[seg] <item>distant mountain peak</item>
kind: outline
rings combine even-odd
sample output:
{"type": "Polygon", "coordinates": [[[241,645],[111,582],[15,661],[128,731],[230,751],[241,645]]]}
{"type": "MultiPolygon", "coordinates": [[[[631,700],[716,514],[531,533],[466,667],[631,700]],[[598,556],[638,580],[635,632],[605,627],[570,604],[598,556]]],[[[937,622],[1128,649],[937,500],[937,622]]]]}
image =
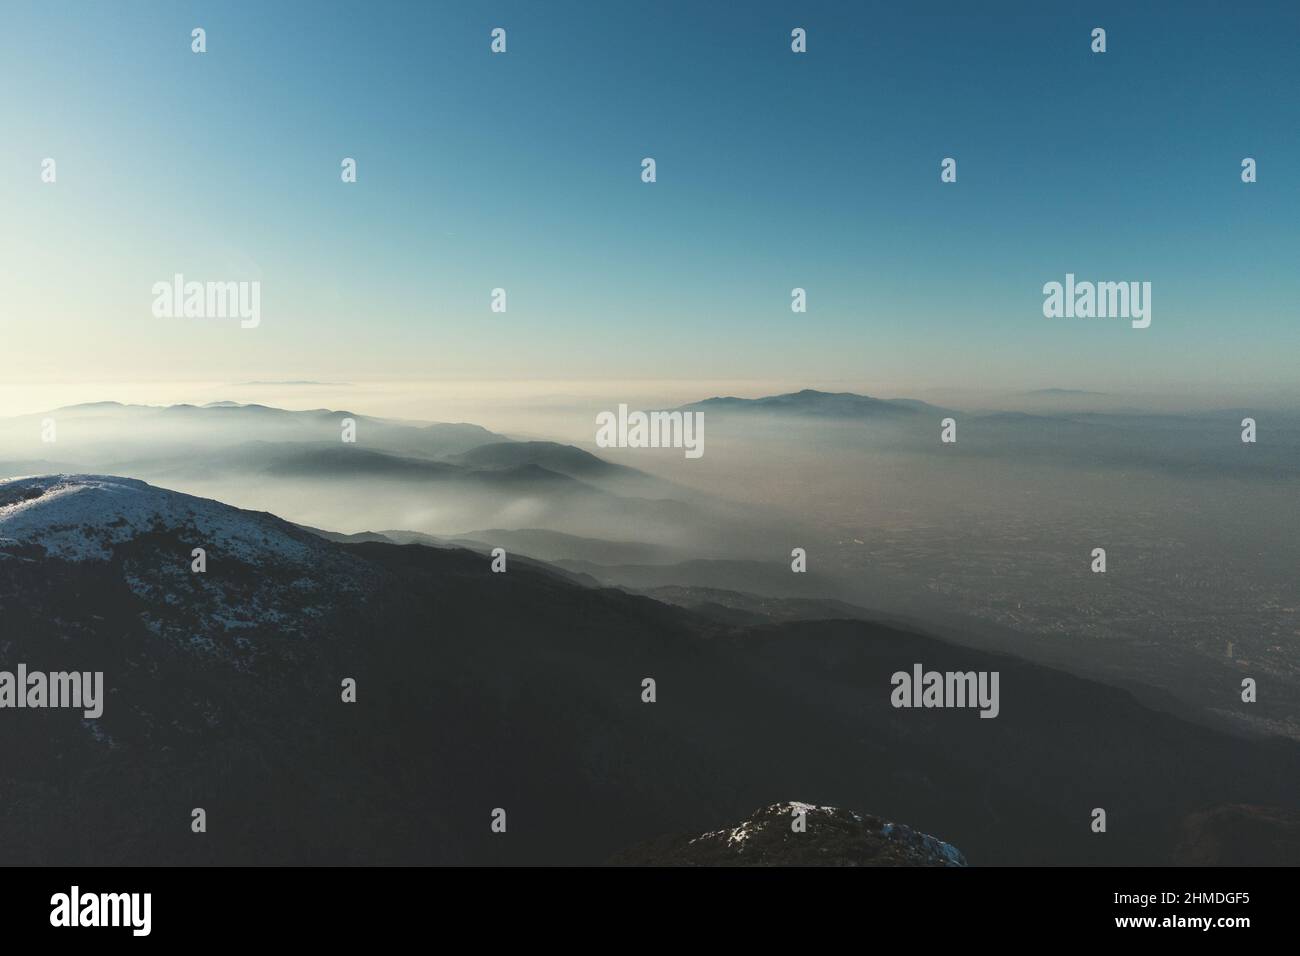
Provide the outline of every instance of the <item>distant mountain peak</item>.
{"type": "Polygon", "coordinates": [[[683,406],[682,410],[755,412],[813,417],[846,418],[909,416],[925,410],[937,410],[923,402],[909,399],[882,399],[850,392],[828,392],[806,387],[799,391],[750,399],[731,396],[717,396],[683,406]]]}
{"type": "Polygon", "coordinates": [[[102,408],[124,408],[128,406],[121,402],[105,400],[107,401],[88,402],[59,407],[54,411],[82,410],[102,408]]]}

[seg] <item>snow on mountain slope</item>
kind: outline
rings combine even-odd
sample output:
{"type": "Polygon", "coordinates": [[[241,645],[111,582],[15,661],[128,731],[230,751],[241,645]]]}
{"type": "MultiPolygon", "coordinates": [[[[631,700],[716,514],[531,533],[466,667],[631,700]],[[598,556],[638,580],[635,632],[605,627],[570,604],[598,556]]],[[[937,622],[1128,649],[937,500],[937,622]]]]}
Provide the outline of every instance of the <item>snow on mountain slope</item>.
{"type": "Polygon", "coordinates": [[[161,489],[135,479],[96,475],[53,475],[0,481],[0,554],[15,544],[40,547],[45,557],[69,561],[108,560],[116,546],[148,532],[190,533],[194,546],[231,556],[257,567],[270,561],[301,562],[324,549],[318,539],[270,515],[239,510],[210,500],[161,489]]]}
{"type": "Polygon", "coordinates": [[[84,603],[99,603],[173,647],[227,661],[240,670],[266,654],[293,655],[292,639],[312,639],[333,630],[329,623],[367,592],[377,570],[351,552],[269,514],[246,511],[214,501],[159,488],[138,480],[104,475],[53,475],[0,481],[0,565],[10,572],[0,611],[15,613],[28,608],[34,620],[46,619],[60,635],[102,627],[103,620],[76,622],[84,603]],[[74,580],[78,604],[49,603],[48,591],[66,586],[74,580]],[[195,548],[204,549],[204,567],[194,568],[195,548]]]}
{"type": "Polygon", "coordinates": [[[845,809],[793,801],[765,806],[735,826],[694,836],[687,835],[664,838],[627,850],[613,861],[625,865],[726,866],[925,866],[956,867],[968,865],[965,855],[952,844],[907,826],[845,809]],[[802,816],[803,830],[796,830],[792,824],[802,816]]]}

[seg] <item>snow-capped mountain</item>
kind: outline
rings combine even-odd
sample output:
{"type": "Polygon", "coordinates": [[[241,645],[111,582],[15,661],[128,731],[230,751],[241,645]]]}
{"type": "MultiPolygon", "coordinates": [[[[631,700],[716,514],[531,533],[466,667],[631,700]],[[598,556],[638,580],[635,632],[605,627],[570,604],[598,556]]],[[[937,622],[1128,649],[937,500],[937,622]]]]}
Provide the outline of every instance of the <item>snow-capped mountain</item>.
{"type": "Polygon", "coordinates": [[[662,839],[622,853],[615,861],[625,865],[694,866],[959,866],[968,865],[964,854],[954,845],[906,826],[846,809],[791,801],[764,806],[734,826],[697,835],[662,839]]]}
{"type": "Polygon", "coordinates": [[[307,562],[327,551],[320,539],[268,514],[243,511],[206,499],[158,488],[136,479],[98,475],[49,475],[0,481],[0,553],[20,554],[33,549],[42,557],[71,561],[111,558],[117,546],[149,533],[188,537],[198,546],[254,565],[307,562]]]}
{"type": "Polygon", "coordinates": [[[0,561],[20,562],[45,578],[67,574],[95,581],[110,573],[136,601],[135,620],[169,644],[221,658],[240,668],[269,652],[286,655],[286,638],[313,635],[321,623],[373,583],[374,572],[350,554],[332,547],[319,537],[269,514],[241,510],[210,500],[159,488],[134,479],[97,475],[56,475],[0,481],[0,561]]]}
{"type": "MultiPolygon", "coordinates": [[[[81,710],[0,707],[0,861],[43,864],[406,863],[591,863],[675,833],[712,834],[700,845],[733,855],[737,820],[780,795],[801,794],[906,820],[915,832],[811,805],[808,834],[842,831],[841,849],[887,862],[923,862],[949,856],[936,832],[976,863],[1162,862],[1172,857],[1176,817],[1216,803],[1292,806],[1300,789],[1300,762],[1288,743],[1232,739],[1141,707],[1127,692],[865,620],[771,622],[696,613],[510,557],[505,573],[494,573],[487,555],[452,547],[327,539],[271,516],[108,475],[57,475],[0,482],[0,675],[25,671],[103,673],[103,714],[88,719],[81,710]],[[964,710],[897,711],[890,706],[890,674],[918,659],[939,670],[999,670],[1002,713],[991,721],[964,710]],[[1103,805],[1125,824],[1098,841],[1087,827],[1087,811],[1103,805]],[[209,827],[200,838],[190,830],[191,810],[202,807],[209,827]],[[507,835],[489,829],[494,807],[508,813],[507,835]],[[645,679],[655,680],[657,699],[643,698],[645,679]]],[[[767,844],[758,863],[798,862],[811,843],[767,844]]]]}

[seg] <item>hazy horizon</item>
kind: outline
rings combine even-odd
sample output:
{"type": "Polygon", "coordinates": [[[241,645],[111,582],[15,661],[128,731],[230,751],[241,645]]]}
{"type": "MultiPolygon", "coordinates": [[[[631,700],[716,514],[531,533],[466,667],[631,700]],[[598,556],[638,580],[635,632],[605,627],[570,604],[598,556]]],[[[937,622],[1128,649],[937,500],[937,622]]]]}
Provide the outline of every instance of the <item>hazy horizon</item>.
{"type": "MultiPolygon", "coordinates": [[[[399,531],[499,544],[616,586],[735,592],[747,600],[801,596],[841,600],[875,613],[898,614],[957,640],[1168,693],[1233,726],[1300,737],[1300,656],[1295,647],[1297,597],[1294,476],[1300,466],[1300,414],[1251,405],[1262,441],[1242,443],[1240,409],[1178,395],[935,391],[871,389],[875,397],[932,400],[936,405],[886,416],[786,415],[760,410],[703,412],[705,453],[694,461],[675,448],[596,447],[595,413],[625,403],[651,410],[723,395],[755,397],[805,388],[778,382],[617,382],[501,382],[152,385],[144,388],[91,386],[46,393],[66,401],[55,442],[41,442],[49,406],[0,420],[0,464],[17,473],[77,471],[123,475],[337,533],[399,531]],[[1248,664],[1269,674],[1274,690],[1249,719],[1226,706],[1224,679],[1248,664]],[[288,417],[226,409],[174,408],[229,401],[301,411],[288,417]],[[429,421],[470,423],[488,432],[424,437],[429,421]],[[1088,552],[1097,543],[1108,548],[1114,566],[1104,575],[1088,574],[1088,552]],[[322,410],[366,416],[351,445],[339,442],[342,417],[322,410]],[[811,575],[789,574],[793,546],[807,548],[811,575]],[[952,413],[960,436],[951,446],[940,441],[940,422],[952,413]],[[518,439],[562,443],[473,454],[518,439]],[[569,445],[598,457],[574,460],[563,453],[569,445]],[[79,400],[141,407],[74,407],[79,400]]],[[[839,391],[854,383],[817,383],[839,391]]]]}
{"type": "Polygon", "coordinates": [[[1208,389],[1181,385],[1155,389],[1147,384],[1107,389],[1082,385],[1037,384],[1023,388],[959,388],[888,381],[764,379],[622,379],[552,380],[457,379],[409,381],[387,379],[254,381],[248,380],[169,380],[0,383],[0,418],[45,412],[72,405],[109,401],[146,405],[201,404],[225,400],[296,410],[328,408],[375,416],[434,421],[470,421],[490,427],[508,427],[514,413],[535,414],[539,407],[587,409],[593,403],[651,408],[672,407],[717,396],[752,398],[802,391],[848,392],[886,399],[910,398],[967,411],[1133,411],[1176,414],[1221,409],[1300,410],[1300,386],[1271,388],[1252,383],[1208,389]]]}

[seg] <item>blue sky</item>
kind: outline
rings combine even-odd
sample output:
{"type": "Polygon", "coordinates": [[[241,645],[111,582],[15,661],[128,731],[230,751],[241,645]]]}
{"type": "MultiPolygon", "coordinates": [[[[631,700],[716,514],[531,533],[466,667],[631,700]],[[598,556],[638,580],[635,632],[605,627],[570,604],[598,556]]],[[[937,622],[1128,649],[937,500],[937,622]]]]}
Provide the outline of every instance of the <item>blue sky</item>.
{"type": "Polygon", "coordinates": [[[0,286],[12,374],[50,383],[86,379],[446,378],[886,380],[932,386],[1108,387],[1138,382],[1210,389],[1236,383],[1295,384],[1300,262],[1300,4],[1104,3],[533,3],[6,3],[0,15],[0,201],[5,209],[0,286]],[[1098,280],[1151,281],[1153,326],[1138,332],[1123,321],[1043,319],[1041,286],[1068,273],[1098,280]],[[153,317],[149,287],[178,271],[193,279],[262,281],[262,326],[153,317]],[[489,54],[489,30],[507,28],[509,53],[489,54]],[[508,289],[509,313],[489,313],[489,291],[508,289]],[[790,313],[791,287],[808,289],[809,312],[790,313]],[[356,157],[359,183],[340,183],[339,161],[356,157]],[[807,28],[809,53],[790,53],[792,27],[807,28]],[[957,158],[958,183],[939,183],[939,162],[957,158]],[[40,160],[57,159],[58,184],[39,182],[40,160]],[[657,159],[658,183],[640,182],[641,157],[657,159]],[[207,29],[208,53],[190,53],[192,27],[207,29]],[[1259,161],[1258,183],[1239,181],[1244,156],[1259,161]],[[1089,51],[1092,27],[1107,28],[1108,52],[1089,51]]]}

